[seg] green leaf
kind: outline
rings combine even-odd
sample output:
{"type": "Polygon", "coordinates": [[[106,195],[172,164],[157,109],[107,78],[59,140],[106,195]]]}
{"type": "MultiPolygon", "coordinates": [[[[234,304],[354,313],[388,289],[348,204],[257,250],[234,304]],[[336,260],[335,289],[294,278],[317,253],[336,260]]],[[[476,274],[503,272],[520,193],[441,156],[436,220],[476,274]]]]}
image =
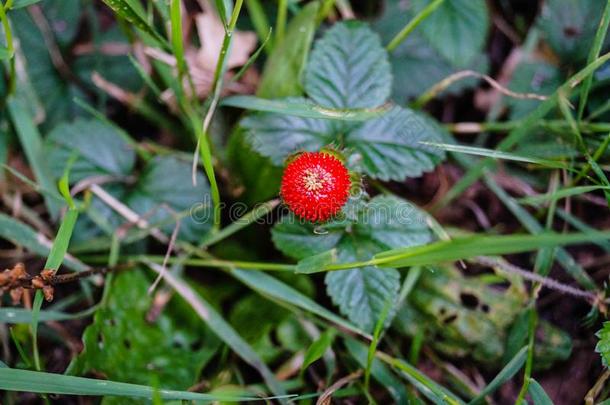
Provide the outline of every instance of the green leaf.
{"type": "MultiPolygon", "coordinates": [[[[292,214],[285,217],[272,229],[273,240],[277,248],[293,258],[302,259],[336,248],[338,262],[368,260],[378,252],[390,247],[409,246],[426,243],[432,239],[423,214],[410,203],[395,197],[379,196],[370,201],[362,212],[358,212],[358,219],[349,226],[350,232],[344,231],[347,223],[335,222],[316,228],[312,225],[298,221],[292,214]]],[[[400,276],[396,270],[391,269],[386,272],[370,266],[350,270],[331,272],[326,275],[327,291],[333,301],[350,320],[368,332],[372,331],[387,302],[395,302],[400,288],[400,276]]],[[[320,255],[325,260],[308,259],[307,272],[321,271],[328,262],[328,253],[320,255]]],[[[393,309],[387,319],[388,324],[394,313],[393,309]]],[[[301,267],[305,266],[302,261],[301,267]]]]}
{"type": "MultiPolygon", "coordinates": [[[[520,93],[531,93],[548,96],[554,92],[562,84],[563,80],[559,69],[553,65],[542,62],[530,62],[526,61],[519,64],[513,73],[511,81],[508,87],[512,91],[520,93]]],[[[507,97],[505,102],[511,110],[510,115],[512,119],[519,119],[526,116],[539,105],[541,101],[533,100],[518,99],[507,97]]]]}
{"type": "Polygon", "coordinates": [[[219,342],[195,317],[185,317],[185,314],[193,314],[182,304],[176,311],[166,308],[155,322],[147,322],[146,317],[153,299],[147,292],[150,282],[139,269],[130,269],[115,276],[112,283],[108,288],[107,300],[95,314],[93,323],[84,331],[83,340],[85,348],[76,361],[74,371],[80,374],[90,371],[102,373],[112,380],[143,384],[152,384],[155,378],[168,388],[186,389],[196,382],[198,374],[202,367],[213,355],[219,347],[219,342]]]}
{"type": "MultiPolygon", "coordinates": [[[[135,212],[146,216],[149,223],[161,223],[179,214],[191,212],[191,215],[182,215],[180,227],[180,237],[193,242],[203,237],[210,227],[212,206],[207,180],[201,173],[197,173],[197,186],[193,186],[191,179],[191,169],[190,164],[169,156],[159,156],[149,161],[135,187],[127,198],[127,203],[135,212]]],[[[175,224],[170,223],[160,228],[169,234],[173,231],[175,224]]]]}
{"type": "Polygon", "coordinates": [[[549,397],[540,384],[534,379],[530,378],[529,382],[528,391],[531,397],[534,404],[537,405],[553,405],[553,401],[549,397]]]}
{"type": "Polygon", "coordinates": [[[387,101],[391,91],[392,77],[387,53],[381,44],[380,38],[365,23],[354,21],[349,21],[335,24],[315,45],[305,73],[305,89],[308,95],[318,104],[326,107],[343,108],[371,108],[378,107],[387,101]]]}
{"type": "MultiPolygon", "coordinates": [[[[26,9],[11,11],[11,20],[15,33],[20,42],[20,51],[23,52],[25,63],[25,73],[44,109],[44,128],[52,128],[61,122],[75,117],[79,112],[76,105],[72,101],[74,97],[83,95],[77,87],[65,81],[54,65],[50,55],[43,35],[26,9]]],[[[68,3],[61,0],[56,0],[63,3],[68,3]]]]}
{"type": "Polygon", "coordinates": [[[106,5],[112,9],[115,13],[129,22],[139,29],[148,34],[166,48],[171,48],[168,43],[146,20],[142,15],[142,7],[139,3],[135,3],[131,0],[102,0],[106,5]]]}
{"type": "MultiPolygon", "coordinates": [[[[241,121],[241,125],[247,132],[248,141],[254,150],[264,156],[269,157],[274,164],[282,166],[287,156],[297,151],[303,150],[310,151],[316,151],[329,144],[333,141],[333,121],[269,113],[262,113],[249,116],[241,121]]],[[[299,101],[302,99],[288,99],[294,101],[299,101]]]]}
{"type": "MultiPolygon", "coordinates": [[[[17,246],[21,246],[34,253],[42,257],[48,256],[50,252],[50,242],[43,236],[27,225],[24,224],[15,219],[0,213],[0,237],[11,242],[17,246]]],[[[64,260],[63,264],[72,270],[77,271],[83,271],[88,269],[88,267],[71,256],[66,256],[64,260]]]]}
{"type": "Polygon", "coordinates": [[[67,162],[72,154],[77,154],[78,157],[71,170],[70,180],[72,184],[91,176],[106,175],[124,177],[130,174],[135,164],[135,153],[132,146],[122,137],[120,132],[112,126],[101,121],[93,119],[78,119],[71,123],[62,123],[50,132],[45,141],[44,149],[51,167],[54,177],[59,178],[63,172],[67,162]]]}
{"type": "Polygon", "coordinates": [[[296,99],[271,100],[249,96],[234,96],[223,99],[221,105],[241,108],[256,111],[260,111],[297,116],[305,118],[311,118],[335,120],[346,121],[362,121],[381,116],[388,111],[384,108],[370,109],[332,109],[319,106],[308,100],[296,99]]]}
{"type": "Polygon", "coordinates": [[[521,349],[515,356],[498,374],[480,393],[477,397],[472,400],[468,405],[473,405],[484,401],[485,397],[491,394],[501,387],[506,382],[512,378],[521,368],[525,362],[527,357],[527,346],[521,349]]]}
{"type": "MultiPolygon", "coordinates": [[[[439,6],[420,26],[424,35],[442,56],[456,66],[468,66],[477,55],[481,52],[486,40],[489,27],[489,14],[484,0],[448,0],[439,6]]],[[[428,5],[431,0],[413,0],[414,13],[418,12],[428,5]]]]}
{"type": "Polygon", "coordinates": [[[69,2],[64,0],[45,0],[42,4],[42,9],[46,18],[51,22],[50,27],[55,36],[56,40],[61,47],[68,46],[74,39],[78,32],[79,26],[79,22],[82,11],[82,2],[78,1],[69,2]]]}
{"type": "Polygon", "coordinates": [[[26,7],[30,5],[35,4],[43,0],[15,0],[12,5],[11,10],[15,10],[17,9],[26,7]]]}
{"type": "MultiPolygon", "coordinates": [[[[408,394],[403,383],[395,377],[387,367],[378,359],[374,359],[372,363],[371,372],[372,377],[380,383],[390,394],[396,404],[409,404],[408,398],[408,394]]],[[[365,368],[367,365],[367,347],[356,340],[348,337],[344,339],[345,345],[349,353],[358,363],[361,368],[365,368]]]]}
{"type": "Polygon", "coordinates": [[[592,0],[547,0],[543,4],[538,23],[544,37],[550,46],[561,58],[565,62],[574,64],[585,61],[594,38],[605,3],[604,1],[592,0]]]}
{"type": "MultiPolygon", "coordinates": [[[[18,98],[10,98],[8,104],[8,111],[13,122],[18,137],[38,184],[43,188],[49,191],[55,196],[60,196],[49,172],[48,166],[49,162],[44,158],[42,136],[39,131],[30,112],[24,102],[18,98]]],[[[45,201],[48,211],[53,215],[57,215],[60,206],[57,200],[45,195],[45,201]]]]}
{"type": "Polygon", "coordinates": [[[596,232],[591,234],[573,233],[569,234],[541,233],[536,235],[522,234],[514,234],[502,236],[475,236],[455,238],[449,241],[441,241],[422,246],[408,247],[385,252],[375,255],[376,266],[387,267],[402,267],[418,265],[428,265],[443,262],[459,260],[484,255],[500,255],[532,251],[540,248],[571,244],[590,243],[596,240],[608,239],[610,232],[596,232]]]}
{"type": "Polygon", "coordinates": [[[322,253],[307,257],[299,261],[296,267],[295,272],[304,274],[317,272],[321,268],[323,268],[331,264],[336,263],[337,259],[336,249],[332,249],[322,253]]]}
{"type": "Polygon", "coordinates": [[[0,60],[7,60],[13,57],[13,52],[9,51],[9,49],[3,46],[0,46],[0,60]]]}
{"type": "Polygon", "coordinates": [[[396,107],[382,117],[368,121],[358,128],[346,135],[346,146],[353,149],[358,156],[364,172],[374,178],[386,181],[391,180],[401,181],[408,177],[418,177],[424,172],[432,170],[445,156],[444,150],[427,146],[421,142],[441,142],[445,136],[443,130],[434,121],[406,108],[396,107]]]}
{"type": "MultiPolygon", "coordinates": [[[[393,98],[400,103],[406,102],[410,98],[415,97],[423,93],[435,84],[454,73],[465,68],[454,66],[436,51],[422,34],[420,28],[416,28],[399,46],[390,53],[390,60],[394,77],[393,84],[393,98]]],[[[411,3],[398,0],[385,1],[383,14],[375,21],[373,28],[381,35],[383,43],[389,43],[394,37],[415,14],[412,9],[411,3]]],[[[489,64],[487,57],[483,52],[474,57],[468,68],[484,74],[488,72],[489,64]]],[[[468,79],[459,81],[447,88],[446,93],[454,94],[461,93],[464,89],[472,87],[478,83],[478,79],[468,79]]]]}
{"type": "Polygon", "coordinates": [[[222,395],[217,395],[161,389],[155,387],[105,380],[68,376],[60,374],[14,369],[6,367],[0,367],[0,389],[11,391],[71,395],[120,396],[136,398],[151,399],[157,396],[169,400],[173,399],[195,401],[239,401],[258,400],[263,398],[253,398],[222,395]]]}
{"type": "Polygon", "coordinates": [[[336,335],[336,330],[332,329],[328,329],[320,335],[320,337],[310,345],[305,354],[301,370],[305,370],[312,364],[323,356],[326,351],[330,348],[333,342],[336,335]]]}
{"type": "MultiPolygon", "coordinates": [[[[32,321],[33,311],[31,310],[20,308],[14,308],[0,308],[0,323],[28,324],[32,321]]],[[[98,308],[93,307],[86,310],[73,314],[52,310],[41,310],[38,315],[39,322],[55,321],[59,321],[83,318],[89,316],[98,308]]]]}
{"type": "Polygon", "coordinates": [[[610,367],[610,322],[604,322],[603,328],[596,333],[599,340],[597,344],[595,349],[597,353],[599,353],[602,359],[602,364],[606,367],[610,367]]]}
{"type": "Polygon", "coordinates": [[[319,6],[319,2],[311,2],[303,8],[288,24],[284,39],[280,44],[276,44],[265,65],[256,95],[263,98],[278,98],[296,96],[301,96],[303,93],[301,76],[308,57],[315,30],[317,26],[317,19],[319,6]]]}
{"type": "Polygon", "coordinates": [[[272,299],[296,306],[304,310],[336,324],[342,328],[367,338],[371,337],[367,333],[327,309],[323,306],[317,303],[294,288],[271,276],[263,272],[248,270],[235,269],[231,274],[236,278],[254,290],[263,295],[272,299]]]}

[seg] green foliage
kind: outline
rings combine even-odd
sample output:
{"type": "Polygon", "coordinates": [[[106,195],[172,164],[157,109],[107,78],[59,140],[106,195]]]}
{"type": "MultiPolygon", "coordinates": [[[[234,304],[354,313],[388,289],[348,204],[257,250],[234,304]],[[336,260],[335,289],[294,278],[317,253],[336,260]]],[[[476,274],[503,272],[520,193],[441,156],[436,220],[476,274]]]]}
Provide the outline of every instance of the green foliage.
{"type": "MultiPolygon", "coordinates": [[[[311,225],[299,222],[293,214],[286,216],[272,229],[273,240],[277,248],[287,255],[298,260],[336,248],[337,262],[352,262],[370,259],[375,253],[398,246],[411,246],[424,244],[432,239],[423,215],[411,204],[399,198],[380,196],[371,200],[362,211],[356,212],[357,218],[353,223],[349,220],[336,222],[323,226],[321,230],[317,230],[311,225]]],[[[400,274],[394,269],[380,270],[374,267],[367,266],[362,268],[327,273],[326,277],[327,291],[332,300],[350,320],[367,331],[372,331],[387,302],[395,304],[400,286],[400,274]]],[[[389,324],[394,313],[392,308],[385,324],[389,324]]]]}
{"type": "MultiPolygon", "coordinates": [[[[415,336],[423,329],[427,336],[434,336],[433,343],[434,348],[452,357],[471,356],[480,363],[496,366],[511,360],[526,343],[528,317],[523,315],[521,308],[526,304],[527,297],[519,284],[514,284],[507,290],[503,292],[474,277],[464,277],[456,269],[449,267],[436,267],[423,272],[418,282],[410,294],[407,302],[398,312],[394,326],[403,333],[409,336],[415,336]]],[[[542,321],[536,333],[537,339],[535,356],[537,369],[545,369],[558,360],[566,359],[571,353],[571,339],[566,333],[542,321]]]]}
{"type": "MultiPolygon", "coordinates": [[[[447,0],[420,25],[424,35],[435,49],[454,66],[467,67],[483,49],[489,28],[489,15],[485,0],[447,0]]],[[[419,13],[431,0],[413,0],[414,11],[419,13]]]]}
{"type": "Polygon", "coordinates": [[[174,230],[176,220],[180,220],[180,236],[185,239],[193,241],[200,239],[210,229],[212,205],[207,181],[201,173],[197,172],[197,183],[195,187],[190,180],[191,169],[190,164],[177,158],[168,156],[164,157],[158,156],[147,163],[138,181],[126,198],[128,205],[138,213],[146,217],[150,223],[157,223],[170,222],[160,228],[169,234],[174,230]]]}
{"type": "Polygon", "coordinates": [[[306,369],[313,363],[322,357],[326,351],[330,348],[333,342],[337,332],[333,329],[328,329],[321,334],[318,339],[317,339],[310,345],[305,354],[302,367],[301,365],[302,370],[306,369]]]}
{"type": "MultiPolygon", "coordinates": [[[[459,47],[468,47],[470,52],[479,52],[474,56],[470,57],[467,65],[461,65],[446,57],[436,49],[435,43],[445,48],[445,44],[454,44],[455,34],[447,30],[438,30],[426,20],[413,31],[390,55],[390,60],[394,77],[392,91],[393,97],[398,101],[403,102],[412,97],[418,96],[435,84],[450,75],[465,68],[484,73],[488,71],[488,63],[487,56],[482,53],[481,45],[478,49],[475,45],[481,42],[477,39],[474,43],[461,41],[459,47]],[[427,31],[433,31],[433,39],[429,40],[423,33],[427,23],[427,31]]],[[[373,27],[380,35],[384,43],[388,43],[407,21],[413,18],[416,13],[414,2],[405,2],[397,0],[386,0],[384,4],[382,15],[375,21],[373,27]]],[[[476,84],[478,80],[468,79],[450,85],[446,92],[452,94],[456,94],[476,84]]],[[[443,10],[436,10],[432,13],[445,12],[453,6],[449,5],[443,10]]],[[[463,26],[463,22],[456,18],[455,25],[463,26]]],[[[479,8],[478,2],[472,2],[471,6],[479,8]]],[[[483,20],[476,23],[474,29],[482,24],[483,20]]],[[[457,58],[462,60],[465,55],[459,54],[457,58]]],[[[426,1],[420,1],[420,7],[426,1]]],[[[453,21],[450,26],[454,26],[453,21]]]]}
{"type": "Polygon", "coordinates": [[[590,46],[593,41],[604,6],[605,1],[589,0],[549,0],[544,2],[538,23],[548,43],[565,64],[572,64],[581,62],[587,59],[590,46]]]}
{"type": "MultiPolygon", "coordinates": [[[[446,137],[442,130],[431,120],[408,109],[397,107],[386,114],[358,125],[339,124],[335,121],[271,113],[262,113],[249,116],[242,120],[241,126],[247,130],[249,144],[259,153],[270,158],[274,164],[280,165],[291,153],[302,150],[314,151],[330,144],[346,147],[352,153],[356,169],[381,180],[400,180],[432,170],[445,156],[442,150],[424,147],[419,141],[438,141],[446,137]]],[[[383,49],[377,36],[363,23],[339,23],[316,44],[307,69],[305,87],[308,95],[319,105],[337,108],[363,108],[376,107],[384,103],[389,95],[391,76],[386,53],[383,49]]]]}
{"type": "Polygon", "coordinates": [[[390,95],[392,78],[387,54],[382,47],[380,39],[364,23],[352,21],[337,24],[327,31],[323,37],[316,42],[307,66],[305,77],[305,91],[316,103],[325,107],[344,108],[371,108],[381,106],[390,95]]]}
{"type": "Polygon", "coordinates": [[[263,75],[256,94],[263,98],[277,98],[303,95],[301,76],[307,61],[311,44],[317,24],[317,19],[319,3],[315,1],[305,6],[288,24],[284,39],[281,43],[276,44],[266,63],[263,75]]]}
{"type": "Polygon", "coordinates": [[[596,346],[596,350],[600,355],[602,359],[602,364],[606,367],[610,367],[610,322],[604,322],[602,329],[597,332],[596,335],[599,340],[596,346]]]}
{"type": "Polygon", "coordinates": [[[135,153],[132,146],[124,139],[116,128],[106,123],[93,119],[78,119],[72,122],[63,122],[52,130],[46,138],[44,148],[54,177],[59,178],[63,172],[66,164],[71,156],[76,155],[77,159],[72,166],[70,179],[73,184],[88,177],[108,175],[123,178],[131,174],[135,163],[135,153]]]}
{"type": "Polygon", "coordinates": [[[195,382],[202,368],[219,349],[219,341],[202,324],[192,317],[192,313],[184,303],[171,303],[154,322],[147,321],[147,314],[151,308],[152,298],[147,292],[150,282],[140,270],[135,269],[116,275],[108,287],[107,296],[100,309],[95,313],[93,322],[83,333],[84,350],[78,357],[71,370],[74,375],[92,371],[103,374],[112,380],[155,386],[157,381],[162,382],[164,387],[185,390],[195,382]]]}

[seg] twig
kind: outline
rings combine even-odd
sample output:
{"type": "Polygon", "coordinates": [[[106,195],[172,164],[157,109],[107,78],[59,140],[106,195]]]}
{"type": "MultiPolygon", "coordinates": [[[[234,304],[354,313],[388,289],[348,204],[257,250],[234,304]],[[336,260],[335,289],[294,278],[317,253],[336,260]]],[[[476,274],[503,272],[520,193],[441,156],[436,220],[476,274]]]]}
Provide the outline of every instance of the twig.
{"type": "Polygon", "coordinates": [[[587,299],[591,302],[595,302],[600,298],[597,294],[570,286],[561,283],[553,279],[548,278],[526,270],[505,261],[484,256],[480,256],[473,260],[485,266],[498,268],[501,270],[521,276],[521,277],[530,281],[536,282],[546,287],[575,297],[587,299]]]}
{"type": "Polygon", "coordinates": [[[317,399],[316,405],[330,405],[331,403],[332,394],[336,391],[342,387],[355,380],[361,377],[363,373],[362,370],[358,370],[338,380],[323,392],[323,394],[317,399]]]}

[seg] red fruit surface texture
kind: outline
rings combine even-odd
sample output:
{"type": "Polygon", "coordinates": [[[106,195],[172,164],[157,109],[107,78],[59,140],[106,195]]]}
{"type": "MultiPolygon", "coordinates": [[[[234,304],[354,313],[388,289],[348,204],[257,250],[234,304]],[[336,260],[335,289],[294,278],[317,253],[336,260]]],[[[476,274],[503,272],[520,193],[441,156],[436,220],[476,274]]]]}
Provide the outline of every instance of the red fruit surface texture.
{"type": "Polygon", "coordinates": [[[351,182],[348,170],[340,160],[331,154],[322,152],[305,152],[298,156],[287,165],[282,179],[281,190],[281,196],[285,204],[299,217],[314,222],[324,222],[339,212],[346,202],[349,196],[351,182]]]}

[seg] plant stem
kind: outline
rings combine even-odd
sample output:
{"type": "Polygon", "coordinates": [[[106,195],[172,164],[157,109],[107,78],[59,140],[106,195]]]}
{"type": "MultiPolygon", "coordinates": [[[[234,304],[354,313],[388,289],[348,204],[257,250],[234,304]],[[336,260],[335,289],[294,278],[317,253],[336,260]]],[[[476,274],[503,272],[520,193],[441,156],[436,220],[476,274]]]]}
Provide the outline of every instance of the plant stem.
{"type": "Polygon", "coordinates": [[[6,4],[0,7],[0,19],[5,33],[5,37],[7,49],[10,55],[10,65],[8,93],[9,96],[15,93],[16,85],[16,72],[14,50],[14,46],[13,41],[12,32],[6,11],[11,6],[12,0],[8,0],[6,4]]]}

